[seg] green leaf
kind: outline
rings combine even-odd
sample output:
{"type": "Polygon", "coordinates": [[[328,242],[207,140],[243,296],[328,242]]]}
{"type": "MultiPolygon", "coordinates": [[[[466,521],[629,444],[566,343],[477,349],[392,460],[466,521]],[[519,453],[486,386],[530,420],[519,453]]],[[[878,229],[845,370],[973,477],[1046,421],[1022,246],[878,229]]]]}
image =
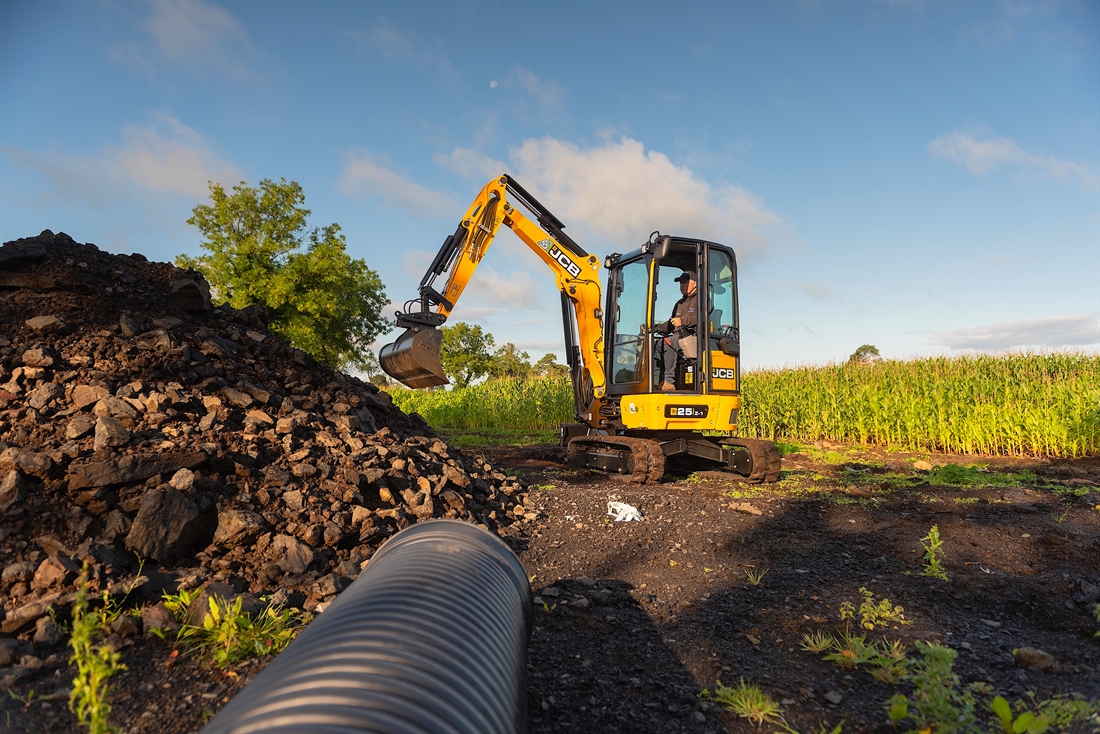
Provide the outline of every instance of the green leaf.
{"type": "Polygon", "coordinates": [[[1012,730],[1014,734],[1023,734],[1028,731],[1035,718],[1033,713],[1029,712],[1023,712],[1014,722],[1012,726],[1012,730]]]}
{"type": "Polygon", "coordinates": [[[908,701],[906,697],[900,694],[895,696],[890,699],[889,718],[896,724],[908,717],[908,701]]]}
{"type": "Polygon", "coordinates": [[[1043,734],[1048,730],[1050,723],[1046,715],[1042,715],[1037,717],[1028,729],[1026,734],[1043,734]]]}
{"type": "Polygon", "coordinates": [[[990,704],[993,711],[997,716],[1008,731],[1011,725],[1012,717],[1011,707],[1007,700],[1001,696],[996,696],[990,704]]]}

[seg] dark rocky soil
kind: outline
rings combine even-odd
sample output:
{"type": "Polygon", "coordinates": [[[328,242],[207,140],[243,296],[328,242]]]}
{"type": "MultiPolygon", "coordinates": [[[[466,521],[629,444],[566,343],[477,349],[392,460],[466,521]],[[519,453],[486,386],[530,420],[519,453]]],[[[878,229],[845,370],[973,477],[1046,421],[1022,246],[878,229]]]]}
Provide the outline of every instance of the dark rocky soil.
{"type": "MultiPolygon", "coordinates": [[[[914,455],[823,444],[786,456],[780,483],[753,487],[721,473],[670,473],[659,486],[630,486],[596,473],[569,471],[555,445],[458,451],[368,385],[320,366],[267,332],[262,313],[212,309],[195,274],[44,235],[0,250],[0,312],[0,692],[0,731],[61,732],[79,728],[66,706],[71,678],[65,634],[46,613],[67,620],[79,564],[89,563],[96,586],[116,592],[139,579],[125,605],[154,610],[162,592],[211,584],[252,601],[269,594],[307,609],[323,608],[387,537],[409,523],[447,515],[478,522],[506,537],[531,575],[538,602],[529,658],[530,731],[706,732],[759,730],[699,694],[717,683],[753,682],[780,703],[791,728],[809,733],[844,721],[844,732],[889,731],[884,701],[909,687],[879,682],[864,669],[844,669],[800,648],[804,633],[836,631],[841,602],[859,602],[861,586],[903,608],[907,622],[868,634],[871,639],[940,641],[958,651],[956,670],[964,682],[985,681],[1011,700],[1071,693],[1100,699],[1100,624],[1091,612],[1100,593],[1100,459],[1056,460],[914,455]],[[922,539],[935,524],[943,538],[948,582],[923,576],[922,539]],[[1012,651],[1027,645],[1054,655],[1059,671],[1045,672],[1017,664],[1012,651]],[[950,486],[932,466],[978,462],[989,470],[960,475],[979,484],[950,486]],[[638,507],[642,522],[612,522],[606,512],[610,498],[638,507]],[[139,572],[134,549],[148,559],[139,572]],[[765,574],[755,586],[746,573],[765,574]]],[[[261,658],[220,670],[200,663],[138,627],[111,638],[128,668],[113,679],[111,722],[126,732],[194,732],[267,662],[261,658]]]]}
{"type": "MultiPolygon", "coordinates": [[[[542,602],[530,649],[530,723],[532,732],[595,731],[670,732],[756,731],[756,727],[700,697],[700,691],[744,681],[756,684],[783,706],[788,723],[802,733],[844,721],[844,732],[891,730],[883,702],[909,687],[881,683],[864,670],[847,670],[799,648],[805,633],[837,630],[841,602],[860,602],[860,586],[903,607],[907,624],[869,633],[869,639],[940,641],[959,652],[955,668],[963,682],[985,681],[1011,700],[1075,692],[1100,704],[1100,624],[1092,612],[1100,587],[1100,458],[1062,461],[898,454],[828,445],[785,457],[782,481],[768,486],[745,485],[718,474],[674,475],[658,486],[628,486],[591,473],[573,473],[558,463],[556,447],[495,450],[486,454],[530,483],[540,519],[507,528],[542,602]],[[989,463],[988,481],[1018,481],[1025,487],[929,486],[922,465],[989,463]],[[943,539],[948,583],[924,576],[921,541],[934,524],[943,539]],[[1027,646],[1049,652],[1061,663],[1057,675],[1016,666],[1012,650],[1027,646]],[[609,497],[637,506],[646,517],[642,522],[610,522],[606,516],[609,497]],[[766,571],[761,583],[752,586],[745,573],[766,571]]],[[[1074,730],[1100,729],[1100,716],[1074,730]]]]}

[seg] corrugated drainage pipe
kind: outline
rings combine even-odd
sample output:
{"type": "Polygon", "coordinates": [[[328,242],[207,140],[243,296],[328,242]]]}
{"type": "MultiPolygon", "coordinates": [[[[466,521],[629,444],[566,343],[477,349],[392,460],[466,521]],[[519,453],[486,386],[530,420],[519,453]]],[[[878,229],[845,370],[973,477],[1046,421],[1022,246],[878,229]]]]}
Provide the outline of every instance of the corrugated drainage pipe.
{"type": "Polygon", "coordinates": [[[500,538],[473,525],[452,519],[415,524],[392,537],[372,559],[360,576],[202,730],[201,734],[312,732],[461,733],[484,734],[526,731],[526,653],[533,613],[532,596],[526,573],[513,552],[500,538]]]}

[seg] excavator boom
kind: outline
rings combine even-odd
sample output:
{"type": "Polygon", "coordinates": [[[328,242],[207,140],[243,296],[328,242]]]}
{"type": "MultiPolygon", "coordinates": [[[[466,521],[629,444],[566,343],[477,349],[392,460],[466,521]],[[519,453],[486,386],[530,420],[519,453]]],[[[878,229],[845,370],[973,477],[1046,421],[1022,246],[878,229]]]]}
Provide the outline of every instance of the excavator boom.
{"type": "Polygon", "coordinates": [[[405,310],[396,314],[397,326],[406,329],[396,340],[379,351],[379,364],[386,373],[412,389],[448,384],[440,353],[442,335],[438,328],[446,321],[502,225],[507,226],[555,272],[567,320],[567,361],[572,369],[578,415],[592,415],[604,393],[603,340],[600,310],[599,260],[582,249],[563,232],[564,225],[510,176],[504,175],[489,182],[476,197],[454,233],[447,237],[419,285],[419,297],[405,304],[405,310]],[[509,203],[508,197],[530,211],[537,223],[528,218],[509,203]],[[435,288],[435,280],[445,274],[448,280],[440,291],[435,288]]]}

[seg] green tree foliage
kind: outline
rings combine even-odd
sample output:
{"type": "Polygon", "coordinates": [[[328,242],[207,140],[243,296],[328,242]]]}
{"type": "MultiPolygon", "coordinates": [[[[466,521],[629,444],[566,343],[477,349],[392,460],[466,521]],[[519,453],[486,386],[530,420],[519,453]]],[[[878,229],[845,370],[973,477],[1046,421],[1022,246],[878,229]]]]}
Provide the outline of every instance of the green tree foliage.
{"type": "Polygon", "coordinates": [[[440,359],[445,371],[454,382],[455,387],[466,387],[474,381],[490,373],[493,359],[488,350],[495,346],[494,338],[479,326],[460,322],[448,327],[442,327],[442,342],[440,352],[440,359]]]}
{"type": "Polygon", "coordinates": [[[364,360],[362,371],[367,377],[369,382],[379,387],[386,387],[390,385],[390,381],[388,377],[381,368],[376,355],[372,351],[368,351],[363,354],[364,360]]]}
{"type": "Polygon", "coordinates": [[[875,346],[868,344],[860,346],[849,358],[849,363],[856,364],[869,364],[882,359],[879,351],[875,346]]]}
{"type": "Polygon", "coordinates": [[[180,254],[175,261],[181,267],[198,269],[212,286],[215,300],[239,308],[258,303],[268,309],[270,329],[321,361],[339,369],[367,367],[367,345],[390,326],[380,313],[388,301],[379,275],[361,260],[349,258],[345,250],[345,239],[338,224],[309,229],[303,191],[297,182],[262,180],[257,190],[242,182],[227,193],[219,183],[209,183],[211,203],[195,206],[187,223],[197,227],[204,237],[201,247],[209,253],[196,258],[180,254]]]}
{"type": "Polygon", "coordinates": [[[492,354],[492,360],[489,371],[489,375],[494,378],[510,378],[527,379],[530,375],[532,368],[527,352],[519,352],[513,343],[507,343],[492,354]]]}
{"type": "Polygon", "coordinates": [[[554,354],[548,353],[538,360],[531,369],[531,374],[540,377],[547,377],[568,376],[569,371],[567,366],[557,363],[554,354]]]}

